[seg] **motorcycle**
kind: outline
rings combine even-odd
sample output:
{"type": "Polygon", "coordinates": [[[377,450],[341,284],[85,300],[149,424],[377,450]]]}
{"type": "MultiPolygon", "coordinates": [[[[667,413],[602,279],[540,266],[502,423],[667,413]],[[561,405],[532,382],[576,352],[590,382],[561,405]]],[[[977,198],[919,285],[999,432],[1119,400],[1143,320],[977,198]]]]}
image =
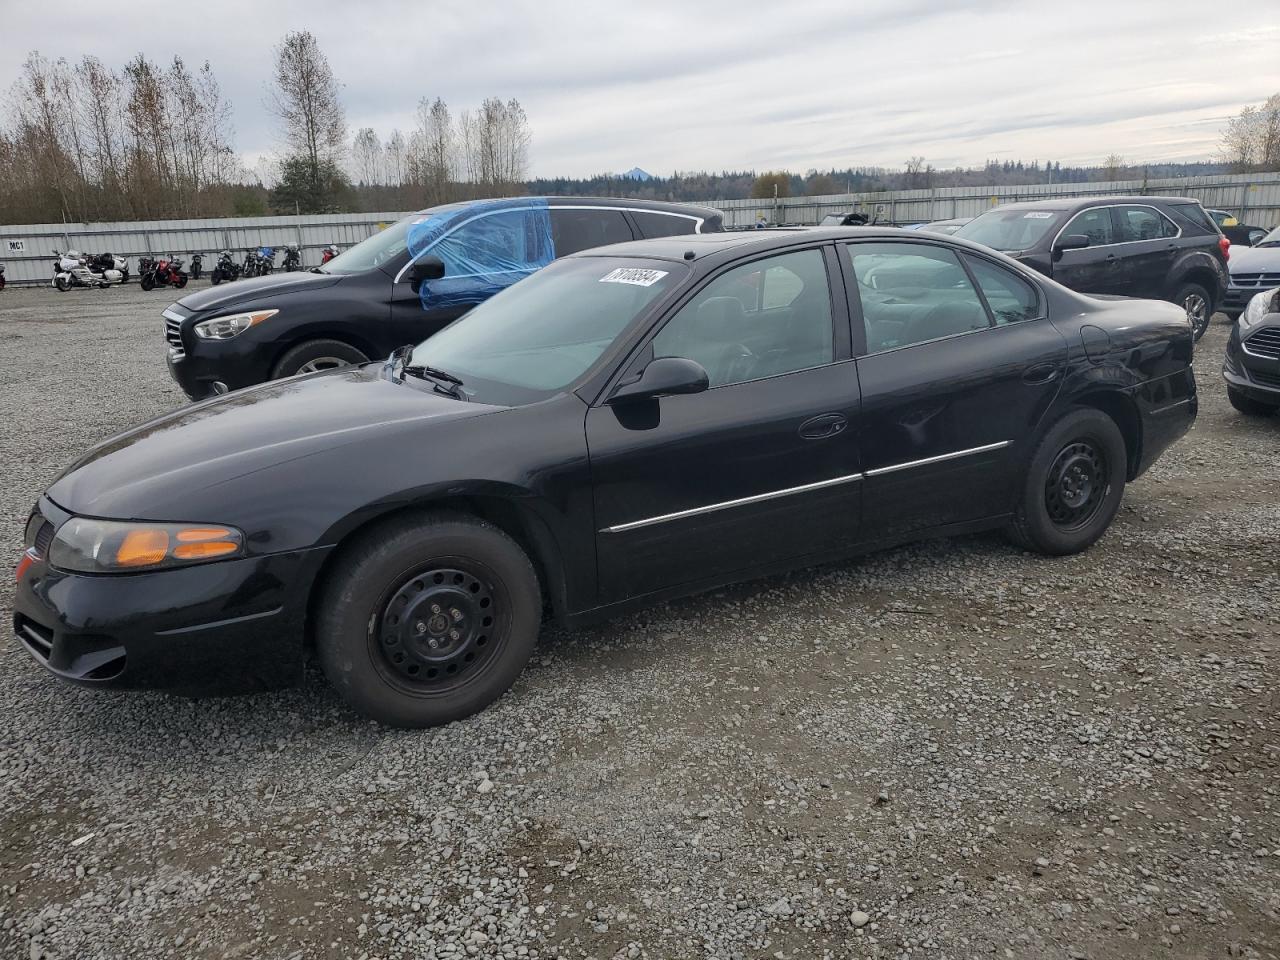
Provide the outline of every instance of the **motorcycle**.
{"type": "Polygon", "coordinates": [[[261,259],[256,249],[251,248],[246,250],[246,255],[243,262],[241,270],[241,275],[246,278],[251,278],[259,275],[261,267],[261,259]]]}
{"type": "Polygon", "coordinates": [[[274,261],[275,255],[275,249],[272,247],[260,247],[258,252],[259,262],[259,275],[268,275],[273,272],[275,265],[274,261]]]}
{"type": "Polygon", "coordinates": [[[113,268],[96,271],[90,269],[85,259],[76,250],[68,251],[64,254],[54,249],[54,272],[51,285],[63,292],[77,286],[99,289],[121,283],[123,279],[121,272],[113,268]]]}
{"type": "Polygon", "coordinates": [[[287,245],[285,248],[285,256],[281,267],[287,272],[293,272],[301,269],[300,260],[300,253],[297,245],[287,245]]]}
{"type": "Polygon", "coordinates": [[[128,282],[130,274],[127,258],[107,253],[97,255],[87,255],[87,263],[90,269],[99,272],[110,270],[120,271],[121,276],[121,282],[128,282]]]}
{"type": "Polygon", "coordinates": [[[202,253],[196,253],[192,255],[190,271],[190,278],[194,280],[199,280],[202,272],[202,253]]]}
{"type": "Polygon", "coordinates": [[[179,289],[186,286],[189,277],[183,270],[184,261],[179,258],[170,257],[155,259],[152,263],[152,268],[139,276],[141,289],[148,291],[158,286],[172,286],[179,289]]]}
{"type": "Polygon", "coordinates": [[[224,280],[231,281],[238,279],[241,274],[241,266],[235,261],[231,250],[223,250],[210,276],[212,284],[216,285],[224,280]]]}
{"type": "Polygon", "coordinates": [[[339,251],[335,244],[330,244],[323,248],[321,258],[321,265],[325,264],[330,260],[337,256],[339,251]]]}
{"type": "Polygon", "coordinates": [[[5,284],[5,277],[4,275],[5,269],[3,264],[0,264],[0,291],[3,291],[5,284]]]}

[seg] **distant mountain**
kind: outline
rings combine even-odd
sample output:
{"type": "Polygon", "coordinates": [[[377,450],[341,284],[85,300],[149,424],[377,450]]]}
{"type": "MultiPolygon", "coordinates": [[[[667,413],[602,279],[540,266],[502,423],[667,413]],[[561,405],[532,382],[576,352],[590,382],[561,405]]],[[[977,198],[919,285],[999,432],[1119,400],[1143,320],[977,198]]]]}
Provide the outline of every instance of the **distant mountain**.
{"type": "Polygon", "coordinates": [[[620,175],[621,179],[629,179],[639,181],[646,181],[652,179],[652,175],[638,167],[633,167],[632,169],[620,175]]]}

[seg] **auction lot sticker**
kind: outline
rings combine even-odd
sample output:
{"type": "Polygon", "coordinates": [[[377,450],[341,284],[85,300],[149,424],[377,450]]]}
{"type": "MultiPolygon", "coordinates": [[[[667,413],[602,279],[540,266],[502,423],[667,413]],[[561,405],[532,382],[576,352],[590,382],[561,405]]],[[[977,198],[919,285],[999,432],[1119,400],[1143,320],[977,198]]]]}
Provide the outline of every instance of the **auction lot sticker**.
{"type": "Polygon", "coordinates": [[[617,268],[601,278],[599,282],[621,283],[646,287],[653,285],[667,275],[668,271],[640,268],[617,268]]]}
{"type": "Polygon", "coordinates": [[[1032,211],[1024,214],[1024,219],[1050,219],[1055,215],[1051,212],[1037,211],[1032,211]]]}

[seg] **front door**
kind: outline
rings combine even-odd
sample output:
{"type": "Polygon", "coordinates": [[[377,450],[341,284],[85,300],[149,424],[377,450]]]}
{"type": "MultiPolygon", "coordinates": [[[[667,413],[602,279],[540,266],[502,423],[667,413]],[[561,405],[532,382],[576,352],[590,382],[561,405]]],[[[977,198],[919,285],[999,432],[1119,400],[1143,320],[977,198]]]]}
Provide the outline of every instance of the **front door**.
{"type": "Polygon", "coordinates": [[[1066,341],[1047,318],[1039,288],[1021,275],[981,255],[925,242],[873,242],[845,244],[855,331],[865,337],[857,364],[863,400],[858,433],[865,479],[863,486],[865,540],[906,540],[914,531],[997,516],[1010,510],[1014,495],[1015,463],[1023,452],[1017,446],[1030,436],[1059,388],[1067,357],[1066,341]]]}
{"type": "Polygon", "coordinates": [[[710,389],[700,393],[590,409],[585,422],[594,488],[601,604],[696,582],[728,578],[736,571],[852,545],[859,529],[861,476],[854,427],[860,406],[857,374],[850,353],[844,292],[829,282],[829,271],[838,270],[832,248],[815,248],[765,257],[720,272],[664,323],[627,372],[636,374],[652,357],[679,356],[695,360],[708,370],[710,389]]]}
{"type": "Polygon", "coordinates": [[[1114,228],[1109,207],[1098,207],[1085,210],[1076,215],[1058,234],[1059,238],[1071,235],[1083,235],[1089,238],[1090,246],[1081,249],[1067,250],[1053,254],[1052,278],[1062,284],[1079,292],[1090,294],[1124,294],[1125,281],[1121,259],[1124,250],[1115,246],[1114,228]]]}

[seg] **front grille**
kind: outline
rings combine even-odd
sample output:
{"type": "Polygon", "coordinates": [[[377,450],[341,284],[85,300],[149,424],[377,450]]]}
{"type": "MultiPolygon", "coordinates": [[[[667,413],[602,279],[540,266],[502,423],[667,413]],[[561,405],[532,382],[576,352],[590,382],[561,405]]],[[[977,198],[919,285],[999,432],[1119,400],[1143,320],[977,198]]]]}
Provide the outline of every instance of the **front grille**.
{"type": "Polygon", "coordinates": [[[52,653],[53,643],[53,631],[20,614],[15,616],[15,631],[18,637],[29,650],[43,661],[47,661],[52,653]]]}
{"type": "Polygon", "coordinates": [[[1280,359],[1280,328],[1270,327],[1259,330],[1248,337],[1244,342],[1244,348],[1247,353],[1255,356],[1272,359],[1280,359]]]}
{"type": "Polygon", "coordinates": [[[1233,273],[1230,278],[1231,286],[1240,288],[1261,289],[1280,286],[1280,271],[1269,271],[1267,272],[1251,272],[1233,273]]]}
{"type": "Polygon", "coordinates": [[[1264,373],[1250,369],[1247,371],[1250,378],[1256,383],[1262,386],[1276,389],[1280,389],[1280,375],[1264,373]]]}
{"type": "Polygon", "coordinates": [[[165,322],[165,339],[169,346],[170,355],[174,360],[182,359],[185,355],[181,332],[181,320],[173,318],[166,313],[164,318],[165,322]]]}

